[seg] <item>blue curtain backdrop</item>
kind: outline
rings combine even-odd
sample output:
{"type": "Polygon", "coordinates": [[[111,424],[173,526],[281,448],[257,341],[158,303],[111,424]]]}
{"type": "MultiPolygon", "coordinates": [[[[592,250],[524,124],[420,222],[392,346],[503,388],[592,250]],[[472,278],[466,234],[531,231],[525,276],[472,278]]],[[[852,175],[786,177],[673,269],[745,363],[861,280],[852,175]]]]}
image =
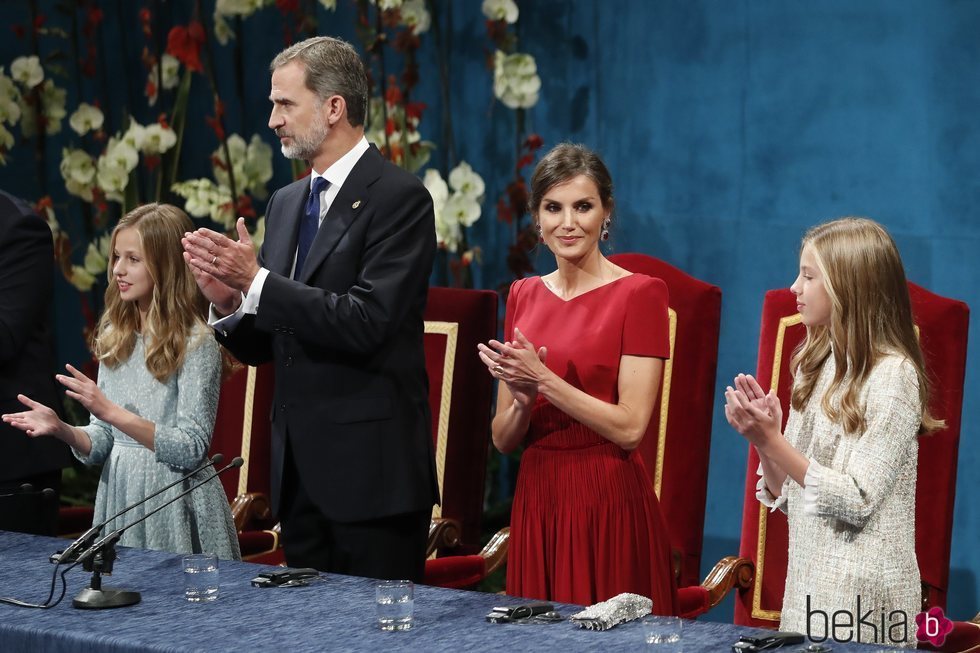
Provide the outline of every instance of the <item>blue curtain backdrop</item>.
{"type": "MultiPolygon", "coordinates": [[[[727,425],[721,408],[723,388],[737,372],[754,370],[762,295],[766,289],[789,286],[796,273],[798,240],[809,225],[840,215],[866,215],[885,223],[898,242],[911,281],[980,308],[980,226],[975,207],[980,199],[980,39],[980,3],[950,1],[840,0],[813,2],[762,1],[524,0],[518,25],[519,49],[535,56],[543,84],[540,103],[528,112],[528,130],[542,135],[546,148],[564,139],[581,142],[600,150],[614,175],[617,204],[612,249],[653,254],[723,289],[723,312],[709,483],[704,571],[721,556],[737,552],[746,445],[727,425]]],[[[493,288],[509,279],[504,259],[511,232],[494,218],[494,202],[507,184],[514,162],[514,113],[494,101],[484,59],[490,46],[478,0],[439,1],[440,10],[453,9],[446,45],[456,159],[466,159],[488,182],[483,214],[469,238],[484,249],[484,264],[474,269],[476,286],[493,288]]],[[[977,346],[969,354],[957,493],[949,605],[952,616],[968,619],[980,609],[980,551],[975,546],[980,529],[977,436],[977,346]]],[[[246,101],[228,108],[229,132],[258,133],[275,145],[267,127],[268,61],[282,46],[280,17],[273,9],[244,22],[240,45],[215,50],[221,87],[246,101]],[[240,57],[243,72],[240,93],[233,72],[240,57]]],[[[138,3],[107,2],[102,38],[104,62],[114,70],[104,94],[141,98],[144,72],[139,68],[138,3]]],[[[428,34],[418,55],[423,77],[414,97],[428,104],[422,135],[445,146],[435,47],[428,34]]],[[[185,142],[183,178],[208,174],[207,156],[217,144],[200,117],[213,112],[207,98],[201,96],[185,142]]],[[[62,359],[84,358],[74,290],[61,283],[56,311],[62,359]]],[[[0,187],[34,198],[43,190],[29,150],[17,147],[0,173],[0,187]]],[[[336,14],[319,10],[320,32],[354,39],[352,3],[339,0],[336,14]]],[[[66,200],[57,167],[61,145],[57,137],[50,142],[45,192],[66,200]]],[[[11,0],[0,5],[0,26],[24,21],[27,2],[11,0]]],[[[25,52],[26,42],[7,36],[0,40],[0,65],[25,52]]],[[[186,23],[191,2],[156,3],[157,8],[186,23]]],[[[290,180],[289,165],[276,153],[274,188],[290,180]]],[[[550,254],[537,252],[538,271],[552,270],[550,254]]],[[[434,154],[433,166],[454,165],[443,150],[434,154]]],[[[977,344],[980,318],[974,317],[970,339],[977,344]]],[[[730,607],[711,614],[714,619],[731,619],[730,607]]],[[[72,229],[70,213],[59,217],[72,229]]],[[[77,91],[69,84],[69,106],[77,91]]]]}

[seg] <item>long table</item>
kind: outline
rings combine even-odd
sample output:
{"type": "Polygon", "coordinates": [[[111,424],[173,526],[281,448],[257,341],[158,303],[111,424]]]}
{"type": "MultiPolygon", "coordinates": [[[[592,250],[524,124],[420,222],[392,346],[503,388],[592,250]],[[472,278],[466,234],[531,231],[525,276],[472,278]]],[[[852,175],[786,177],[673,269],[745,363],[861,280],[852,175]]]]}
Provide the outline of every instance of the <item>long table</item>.
{"type": "MultiPolygon", "coordinates": [[[[90,575],[77,567],[67,574],[68,587],[65,599],[54,608],[39,610],[0,604],[0,651],[45,653],[97,651],[143,652],[148,651],[367,651],[390,650],[435,651],[596,651],[633,651],[644,647],[640,623],[631,622],[604,632],[587,631],[566,622],[542,625],[490,624],[484,618],[494,605],[521,603],[520,599],[485,593],[417,586],[415,593],[415,626],[405,632],[382,632],[375,627],[374,580],[333,574],[304,588],[255,588],[249,581],[265,568],[249,563],[220,561],[220,599],[203,605],[184,601],[180,555],[120,547],[113,575],[104,577],[103,585],[139,591],[143,600],[135,606],[103,610],[73,609],[70,599],[89,585],[90,575]]],[[[0,595],[37,603],[46,599],[54,566],[47,561],[49,554],[64,547],[67,541],[0,531],[0,595]]],[[[750,629],[720,623],[685,621],[683,638],[684,652],[730,651],[731,644],[750,629]]],[[[834,652],[881,650],[863,645],[833,643],[834,652]]],[[[558,603],[557,610],[565,617],[581,608],[558,603]]]]}

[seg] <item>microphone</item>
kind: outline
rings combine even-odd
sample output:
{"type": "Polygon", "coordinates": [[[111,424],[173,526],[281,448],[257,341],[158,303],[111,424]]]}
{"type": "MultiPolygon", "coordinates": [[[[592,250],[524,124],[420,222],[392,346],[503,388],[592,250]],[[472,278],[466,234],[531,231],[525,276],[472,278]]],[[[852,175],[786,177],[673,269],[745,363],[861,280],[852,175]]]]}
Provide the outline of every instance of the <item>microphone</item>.
{"type": "Polygon", "coordinates": [[[217,453],[208,461],[181,478],[150,494],[133,504],[119,511],[99,524],[92,527],[76,539],[62,552],[56,552],[50,556],[49,561],[56,564],[70,562],[78,558],[79,553],[90,548],[102,530],[108,523],[141,505],[153,498],[210,467],[220,464],[224,459],[223,454],[217,453]]]}
{"type": "Polygon", "coordinates": [[[34,492],[33,484],[29,483],[24,483],[19,486],[16,492],[11,492],[4,494],[0,494],[0,498],[5,498],[19,496],[32,493],[34,492]]]}
{"type": "Polygon", "coordinates": [[[184,497],[203,485],[213,480],[229,469],[240,467],[244,464],[244,458],[236,457],[227,465],[216,472],[170,499],[133,522],[115,530],[90,546],[87,550],[82,552],[72,566],[77,566],[90,558],[100,549],[117,542],[125,531],[131,527],[144,521],[164,508],[184,497]]]}
{"type": "Polygon", "coordinates": [[[113,564],[116,557],[114,547],[127,529],[144,521],[154,514],[192,492],[203,485],[215,479],[221,474],[234,467],[240,467],[245,463],[242,457],[236,457],[229,464],[175,496],[133,522],[113,531],[81,553],[65,573],[79,564],[84,564],[87,571],[91,562],[93,574],[90,587],[83,590],[73,600],[73,607],[85,609],[97,609],[128,606],[138,603],[141,599],[139,592],[101,586],[101,573],[111,573],[113,564]],[[102,557],[91,560],[100,552],[102,557]]]}

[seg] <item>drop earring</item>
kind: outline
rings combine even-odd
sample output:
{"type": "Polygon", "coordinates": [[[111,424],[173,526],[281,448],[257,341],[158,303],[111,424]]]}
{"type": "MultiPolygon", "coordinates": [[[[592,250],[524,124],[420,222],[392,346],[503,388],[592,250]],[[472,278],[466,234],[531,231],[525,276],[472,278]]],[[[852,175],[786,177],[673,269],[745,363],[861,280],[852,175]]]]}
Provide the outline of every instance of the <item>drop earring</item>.
{"type": "Polygon", "coordinates": [[[607,217],[603,222],[600,233],[600,241],[607,241],[610,235],[609,232],[609,228],[611,224],[611,219],[607,217]]]}

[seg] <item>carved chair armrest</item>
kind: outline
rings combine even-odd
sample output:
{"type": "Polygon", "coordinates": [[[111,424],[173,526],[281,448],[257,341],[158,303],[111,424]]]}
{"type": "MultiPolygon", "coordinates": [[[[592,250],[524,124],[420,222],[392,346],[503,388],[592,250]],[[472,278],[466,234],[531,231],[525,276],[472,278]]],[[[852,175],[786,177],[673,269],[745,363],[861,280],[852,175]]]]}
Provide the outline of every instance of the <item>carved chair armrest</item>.
{"type": "Polygon", "coordinates": [[[701,585],[706,591],[708,598],[709,609],[718,605],[733,587],[737,588],[741,591],[749,590],[754,581],[755,565],[750,559],[734,556],[727,556],[719,561],[708,574],[701,585]]]}
{"type": "Polygon", "coordinates": [[[236,496],[231,505],[231,511],[237,531],[261,529],[270,525],[272,521],[271,506],[269,499],[264,493],[251,492],[236,496]]]}
{"type": "Polygon", "coordinates": [[[459,546],[461,527],[458,521],[448,518],[432,518],[430,522],[427,547],[426,556],[429,557],[438,550],[451,549],[459,546]]]}
{"type": "Polygon", "coordinates": [[[494,572],[503,565],[506,561],[509,545],[510,527],[505,527],[496,533],[482,550],[479,555],[485,559],[486,575],[488,576],[494,572]]]}

